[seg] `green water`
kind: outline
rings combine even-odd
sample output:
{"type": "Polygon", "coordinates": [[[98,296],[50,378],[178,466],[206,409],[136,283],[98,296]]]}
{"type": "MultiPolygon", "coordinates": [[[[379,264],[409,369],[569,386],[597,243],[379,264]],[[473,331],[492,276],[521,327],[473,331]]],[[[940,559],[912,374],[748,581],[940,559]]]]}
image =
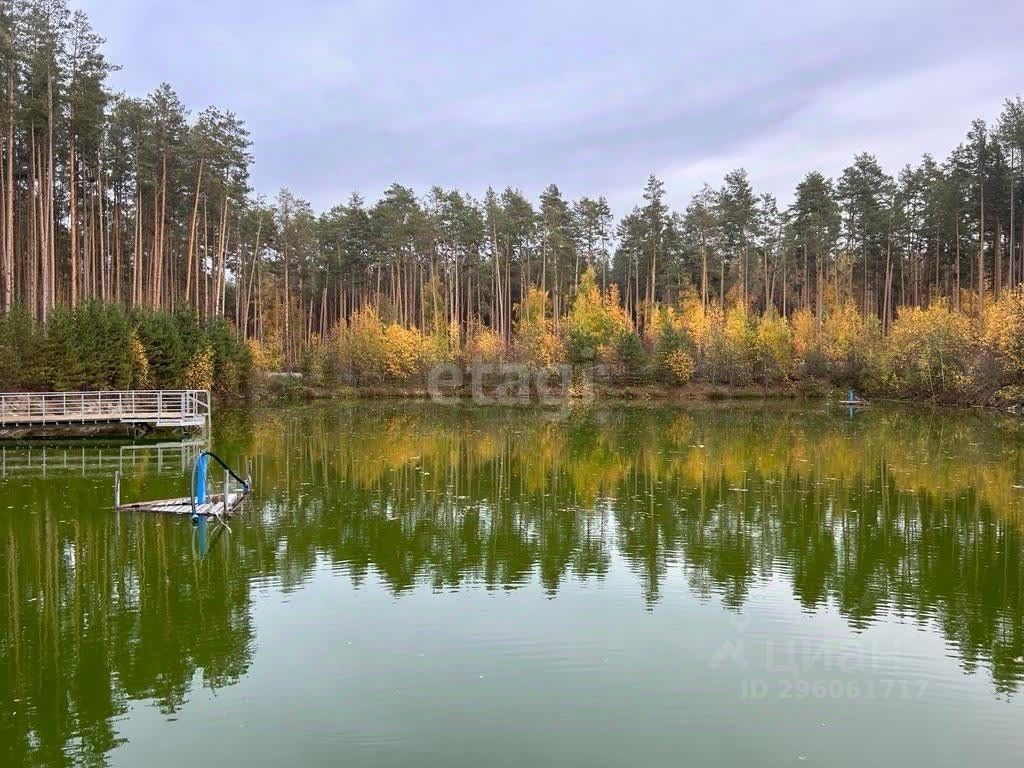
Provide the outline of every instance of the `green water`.
{"type": "Polygon", "coordinates": [[[876,407],[854,414],[822,404],[550,411],[407,405],[332,405],[217,413],[212,447],[232,463],[252,461],[256,490],[247,511],[224,529],[194,529],[187,519],[112,512],[111,476],[121,466],[124,501],[182,494],[187,486],[188,450],[102,446],[4,447],[0,464],[0,765],[678,766],[683,765],[1020,765],[1024,752],[1024,424],[975,414],[876,407]]]}

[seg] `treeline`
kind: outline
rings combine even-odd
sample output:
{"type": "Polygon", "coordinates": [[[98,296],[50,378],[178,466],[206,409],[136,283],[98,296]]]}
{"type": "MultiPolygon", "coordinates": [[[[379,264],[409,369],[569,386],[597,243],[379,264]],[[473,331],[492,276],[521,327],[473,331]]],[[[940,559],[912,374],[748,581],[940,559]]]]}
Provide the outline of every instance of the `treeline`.
{"type": "Polygon", "coordinates": [[[729,172],[717,188],[706,184],[681,211],[669,208],[663,182],[651,176],[639,204],[617,221],[604,197],[567,198],[552,184],[534,201],[515,188],[487,189],[479,199],[459,190],[434,188],[422,195],[396,183],[371,203],[357,195],[323,213],[285,189],[270,204],[249,190],[250,140],[241,119],[213,106],[192,117],[168,84],[141,100],[112,92],[107,79],[113,68],[85,14],[71,11],[66,0],[0,0],[0,299],[0,311],[19,306],[45,324],[59,307],[97,300],[137,310],[190,311],[200,319],[228,318],[277,365],[294,369],[324,337],[344,332],[371,313],[383,323],[434,336],[444,332],[449,346],[462,347],[483,329],[494,335],[506,357],[513,354],[518,327],[537,304],[560,334],[585,270],[592,267],[603,295],[614,286],[623,315],[639,339],[649,338],[664,307],[679,308],[681,297],[696,295],[705,312],[741,307],[751,317],[811,315],[820,334],[830,307],[850,306],[888,335],[902,312],[942,305],[973,318],[979,335],[989,309],[1024,281],[1024,101],[1009,99],[992,126],[978,119],[945,160],[925,157],[891,176],[871,154],[858,154],[836,180],[811,171],[798,184],[789,207],[753,189],[745,169],[729,172]]]}
{"type": "MultiPolygon", "coordinates": [[[[581,373],[589,372],[597,383],[682,385],[693,381],[734,386],[788,387],[800,382],[821,382],[856,387],[868,394],[932,398],[966,403],[1017,404],[1024,402],[1024,288],[1007,291],[988,308],[984,323],[944,302],[902,309],[885,334],[879,318],[862,314],[850,300],[825,301],[819,315],[800,307],[786,319],[773,309],[760,315],[739,302],[724,310],[716,301],[705,306],[695,291],[686,292],[676,306],[655,306],[644,334],[638,334],[613,285],[602,293],[593,267],[586,268],[565,317],[558,323],[552,318],[548,294],[536,288],[529,293],[508,346],[495,330],[477,326],[460,345],[442,330],[431,333],[383,319],[372,305],[356,312],[349,323],[339,325],[325,338],[315,337],[301,356],[300,367],[310,381],[321,386],[399,384],[423,387],[435,365],[453,364],[486,373],[492,382],[519,380],[520,371],[500,367],[509,360],[538,371],[563,364],[573,365],[577,389],[587,386],[581,373]]],[[[274,370],[282,361],[267,358],[267,350],[254,344],[258,366],[274,370]]]]}
{"type": "Polygon", "coordinates": [[[25,390],[70,391],[124,389],[209,389],[225,395],[240,396],[247,394],[251,383],[252,359],[248,346],[240,340],[230,322],[219,318],[203,323],[189,311],[165,312],[146,310],[129,311],[117,305],[88,301],[72,310],[62,306],[53,307],[48,322],[42,326],[21,306],[0,317],[0,391],[25,390]]]}

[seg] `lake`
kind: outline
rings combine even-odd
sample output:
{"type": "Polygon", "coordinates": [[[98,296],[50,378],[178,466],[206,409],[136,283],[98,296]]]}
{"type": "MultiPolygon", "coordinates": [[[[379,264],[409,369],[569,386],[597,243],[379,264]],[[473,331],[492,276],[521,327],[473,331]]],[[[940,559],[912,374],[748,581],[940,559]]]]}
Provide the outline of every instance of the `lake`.
{"type": "Polygon", "coordinates": [[[680,766],[1020,765],[1024,750],[1024,423],[980,413],[876,406],[853,413],[825,403],[507,409],[403,403],[356,403],[214,411],[213,450],[236,466],[252,462],[255,491],[228,531],[214,522],[195,528],[187,518],[112,511],[112,475],[121,469],[123,501],[184,495],[196,446],[65,444],[5,446],[0,457],[0,765],[680,766]]]}

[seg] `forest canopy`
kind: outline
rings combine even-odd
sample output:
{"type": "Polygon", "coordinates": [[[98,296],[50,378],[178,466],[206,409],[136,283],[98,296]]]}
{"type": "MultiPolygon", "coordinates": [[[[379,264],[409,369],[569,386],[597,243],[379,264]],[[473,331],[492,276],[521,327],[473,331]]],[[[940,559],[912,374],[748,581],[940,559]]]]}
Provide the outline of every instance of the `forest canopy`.
{"type": "MultiPolygon", "coordinates": [[[[681,210],[669,206],[664,183],[651,174],[632,209],[616,215],[601,195],[569,199],[552,183],[534,200],[513,186],[468,192],[438,187],[419,191],[395,182],[376,201],[353,195],[321,213],[288,189],[268,201],[250,188],[251,140],[241,117],[213,106],[192,114],[166,82],[141,99],[114,92],[102,37],[66,0],[1,0],[0,23],[0,313],[19,309],[40,326],[89,302],[117,305],[134,313],[187,311],[199,324],[226,318],[242,340],[250,340],[258,363],[288,369],[308,364],[327,340],[350,336],[356,326],[392,339],[392,364],[379,370],[416,370],[420,358],[400,351],[420,337],[456,355],[478,352],[504,359],[518,355],[540,364],[612,355],[619,364],[675,372],[677,381],[701,374],[718,350],[702,348],[691,312],[699,304],[703,325],[746,326],[763,347],[790,344],[789,361],[767,363],[759,352],[720,378],[787,377],[796,373],[800,338],[813,332],[815,348],[839,348],[826,334],[849,312],[867,338],[928,326],[940,308],[958,318],[947,324],[958,352],[967,355],[1005,331],[992,324],[1013,322],[1014,293],[1024,280],[1024,101],[1009,98],[991,124],[976,119],[950,154],[889,171],[870,153],[857,154],[836,179],[811,170],[802,175],[788,205],[754,189],[746,169],[731,170],[717,185],[705,184],[681,210]],[[592,349],[584,309],[608,308],[604,321],[628,330],[592,349]],[[669,331],[683,340],[668,345],[669,331]]],[[[847,354],[848,374],[870,355],[866,345],[847,354]]]]}

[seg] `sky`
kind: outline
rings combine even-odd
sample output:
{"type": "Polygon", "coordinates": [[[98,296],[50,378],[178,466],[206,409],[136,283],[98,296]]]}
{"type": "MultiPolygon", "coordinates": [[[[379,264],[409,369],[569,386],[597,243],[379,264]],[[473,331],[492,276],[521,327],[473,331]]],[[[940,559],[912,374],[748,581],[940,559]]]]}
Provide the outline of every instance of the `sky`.
{"type": "Polygon", "coordinates": [[[746,167],[756,190],[790,201],[794,185],[811,168],[836,177],[858,151],[872,151],[891,173],[929,151],[941,160],[960,141],[974,118],[996,119],[1004,99],[1024,94],[1024,2],[996,0],[950,1],[683,2],[380,0],[263,2],[252,0],[78,0],[106,42],[107,58],[123,68],[111,78],[114,88],[141,97],[166,80],[194,114],[210,104],[236,112],[251,129],[255,159],[251,186],[268,198],[285,186],[323,211],[357,191],[372,200],[395,180],[423,193],[435,184],[481,196],[487,187],[517,186],[533,197],[552,182],[568,197],[605,195],[619,216],[636,204],[649,173],[664,179],[670,204],[681,208],[705,181],[716,187],[729,169],[746,167]]]}

